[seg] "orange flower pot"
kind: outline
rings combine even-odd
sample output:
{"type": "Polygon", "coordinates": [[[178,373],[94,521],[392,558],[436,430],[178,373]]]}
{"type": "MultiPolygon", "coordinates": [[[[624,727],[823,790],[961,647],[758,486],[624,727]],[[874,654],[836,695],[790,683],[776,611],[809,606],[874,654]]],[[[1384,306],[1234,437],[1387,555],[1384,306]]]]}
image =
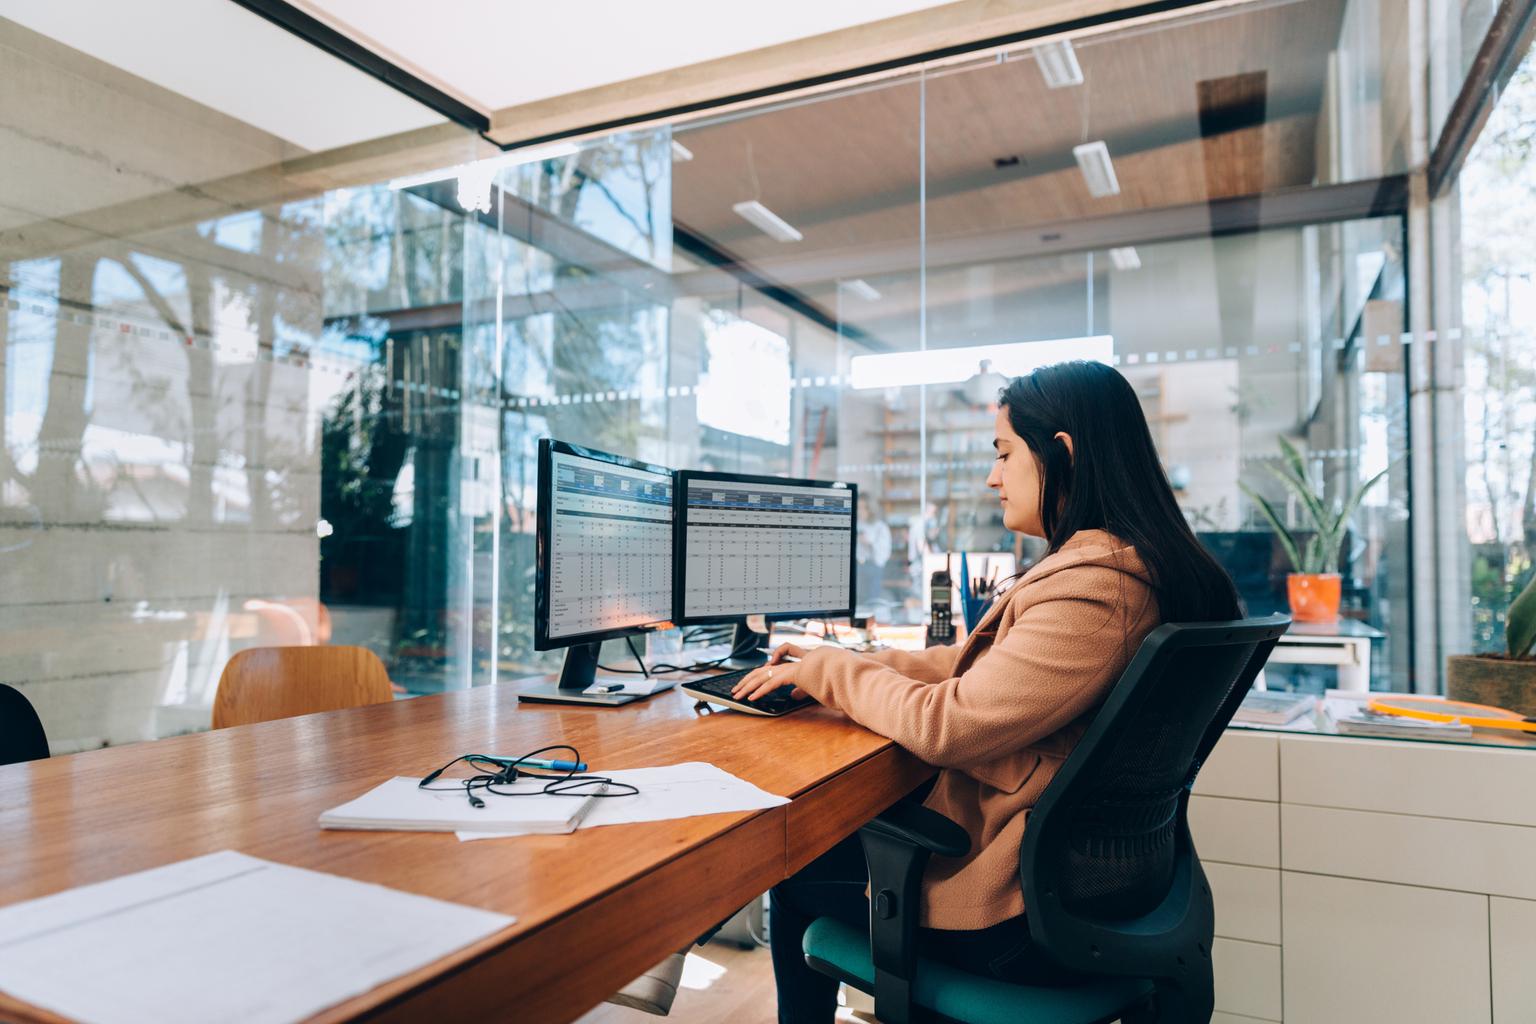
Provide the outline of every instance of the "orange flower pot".
{"type": "Polygon", "coordinates": [[[1294,621],[1312,623],[1331,623],[1338,621],[1341,596],[1341,575],[1336,573],[1312,574],[1293,573],[1287,576],[1287,591],[1289,604],[1294,621]]]}

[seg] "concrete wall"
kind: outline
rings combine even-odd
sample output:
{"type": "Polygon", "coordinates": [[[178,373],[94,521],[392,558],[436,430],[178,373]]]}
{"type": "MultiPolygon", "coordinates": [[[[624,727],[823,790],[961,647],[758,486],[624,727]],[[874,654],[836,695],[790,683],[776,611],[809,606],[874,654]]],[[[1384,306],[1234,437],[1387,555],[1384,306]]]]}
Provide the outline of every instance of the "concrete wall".
{"type": "Polygon", "coordinates": [[[55,752],[134,741],[205,726],[217,676],[231,651],[253,644],[298,641],[316,618],[320,475],[318,413],[346,380],[346,367],[309,364],[309,348],[320,335],[323,243],[314,201],[249,211],[199,191],[199,183],[253,171],[296,153],[286,143],[0,20],[0,150],[7,154],[0,205],[0,681],[18,686],[38,709],[55,752]]]}

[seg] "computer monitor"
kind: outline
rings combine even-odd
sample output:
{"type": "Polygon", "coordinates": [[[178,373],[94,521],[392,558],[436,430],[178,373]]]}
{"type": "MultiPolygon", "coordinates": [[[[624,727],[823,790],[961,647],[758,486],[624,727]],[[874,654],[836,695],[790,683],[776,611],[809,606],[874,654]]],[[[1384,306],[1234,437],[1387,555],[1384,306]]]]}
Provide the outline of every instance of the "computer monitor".
{"type": "Polygon", "coordinates": [[[545,437],[538,442],[534,645],[537,650],[569,648],[557,686],[523,689],[523,698],[613,704],[636,698],[629,694],[582,695],[597,680],[598,652],[603,640],[638,634],[667,625],[673,607],[674,473],[668,468],[545,437]]]}
{"type": "Polygon", "coordinates": [[[766,656],[759,646],[766,638],[746,626],[747,616],[785,619],[818,616],[851,617],[855,606],[856,485],[846,483],[684,470],[678,473],[675,501],[677,540],[674,574],[676,598],[671,618],[679,625],[735,623],[734,661],[759,664],[766,656]]]}

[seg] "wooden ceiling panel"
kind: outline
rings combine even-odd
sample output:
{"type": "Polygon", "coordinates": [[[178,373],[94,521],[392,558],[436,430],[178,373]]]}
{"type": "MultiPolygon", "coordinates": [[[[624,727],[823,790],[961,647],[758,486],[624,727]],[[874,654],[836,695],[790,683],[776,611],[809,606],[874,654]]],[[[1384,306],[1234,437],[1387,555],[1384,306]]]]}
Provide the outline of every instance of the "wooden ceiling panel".
{"type": "MultiPolygon", "coordinates": [[[[1337,41],[1344,0],[1296,0],[1253,5],[1087,40],[1076,47],[1085,85],[1048,90],[1032,57],[932,75],[926,88],[928,238],[1208,200],[1251,191],[1307,184],[1314,178],[1313,139],[1329,54],[1337,41]],[[1119,195],[1096,200],[1088,194],[1071,153],[1074,144],[1106,139],[1122,189],[1119,195]],[[1266,122],[1259,126],[1219,116],[1223,108],[1260,101],[1266,122]]],[[[673,214],[680,224],[748,262],[773,262],[786,256],[909,242],[916,256],[919,190],[918,85],[907,82],[678,132],[696,159],[675,165],[673,214]],[[732,204],[757,197],[805,235],[798,243],[777,243],[734,215],[732,204]]]]}

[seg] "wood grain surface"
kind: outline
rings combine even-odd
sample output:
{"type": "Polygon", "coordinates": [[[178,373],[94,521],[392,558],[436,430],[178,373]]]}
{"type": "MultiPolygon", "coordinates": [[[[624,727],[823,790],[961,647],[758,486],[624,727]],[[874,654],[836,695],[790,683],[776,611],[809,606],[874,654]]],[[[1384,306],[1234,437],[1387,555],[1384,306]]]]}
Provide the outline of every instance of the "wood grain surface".
{"type": "MultiPolygon", "coordinates": [[[[293,718],[0,768],[0,906],[223,849],[517,916],[515,924],[480,943],[325,1011],[315,1019],[477,1019],[534,1022],[571,1020],[671,951],[685,944],[919,783],[928,770],[882,738],[819,706],[776,720],[729,713],[697,714],[692,701],[675,691],[619,708],[517,704],[515,686],[504,685],[293,718]],[[795,799],[789,807],[584,830],[568,836],[538,836],[460,843],[450,834],[322,831],[316,817],[394,775],[423,775],[462,752],[517,754],[560,741],[574,744],[594,772],[701,760],[711,762],[769,791],[795,799]],[[795,858],[787,853],[790,810],[797,821],[795,858]]],[[[0,1017],[48,1021],[58,1019],[0,997],[0,1017]]]]}

